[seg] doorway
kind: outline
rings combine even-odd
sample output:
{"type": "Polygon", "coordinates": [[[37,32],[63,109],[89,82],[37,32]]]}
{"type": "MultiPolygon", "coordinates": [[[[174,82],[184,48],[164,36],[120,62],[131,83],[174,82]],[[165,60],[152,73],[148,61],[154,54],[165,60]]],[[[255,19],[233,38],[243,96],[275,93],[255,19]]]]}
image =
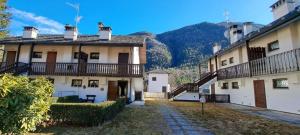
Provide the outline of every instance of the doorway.
{"type": "Polygon", "coordinates": [[[79,66],[79,72],[82,73],[86,73],[87,71],[87,66],[88,54],[87,54],[83,52],[81,52],[79,60],[80,65],[79,66]]]}
{"type": "Polygon", "coordinates": [[[128,74],[128,66],[127,66],[129,62],[129,53],[119,53],[118,58],[118,65],[119,63],[118,69],[118,73],[122,75],[124,75],[128,74]]]}
{"type": "Polygon", "coordinates": [[[256,107],[265,108],[267,108],[266,99],[265,89],[265,85],[264,80],[255,80],[253,81],[254,85],[254,89],[255,99],[255,103],[256,107]]]}
{"type": "Polygon", "coordinates": [[[46,66],[46,72],[49,73],[54,73],[55,71],[56,64],[57,52],[49,52],[47,53],[46,66]]]}
{"type": "Polygon", "coordinates": [[[128,81],[118,81],[118,87],[119,93],[119,97],[127,97],[127,93],[128,89],[127,86],[128,88],[128,81]]]}
{"type": "Polygon", "coordinates": [[[7,55],[6,60],[7,66],[9,66],[15,64],[16,55],[16,51],[7,51],[7,55]]]}

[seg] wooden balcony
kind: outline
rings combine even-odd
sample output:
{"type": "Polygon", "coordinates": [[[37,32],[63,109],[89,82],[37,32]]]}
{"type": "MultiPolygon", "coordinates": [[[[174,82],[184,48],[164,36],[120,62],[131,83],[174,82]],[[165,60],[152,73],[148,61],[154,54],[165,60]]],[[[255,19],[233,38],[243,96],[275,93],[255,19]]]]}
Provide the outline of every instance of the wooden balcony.
{"type": "Polygon", "coordinates": [[[300,49],[296,49],[289,51],[285,52],[271,56],[253,60],[249,62],[218,70],[217,73],[218,77],[218,81],[219,80],[238,78],[266,75],[282,73],[300,71],[299,69],[300,63],[300,49]]]}
{"type": "Polygon", "coordinates": [[[45,75],[66,76],[97,76],[118,77],[143,77],[144,67],[142,64],[112,64],[92,63],[80,63],[82,64],[74,63],[53,63],[37,62],[33,62],[31,66],[31,69],[29,73],[31,75],[45,75]]]}
{"type": "Polygon", "coordinates": [[[4,62],[0,62],[0,74],[8,73],[18,75],[16,74],[20,74],[26,72],[28,69],[28,64],[19,62],[17,63],[9,64],[11,63],[4,62]]]}

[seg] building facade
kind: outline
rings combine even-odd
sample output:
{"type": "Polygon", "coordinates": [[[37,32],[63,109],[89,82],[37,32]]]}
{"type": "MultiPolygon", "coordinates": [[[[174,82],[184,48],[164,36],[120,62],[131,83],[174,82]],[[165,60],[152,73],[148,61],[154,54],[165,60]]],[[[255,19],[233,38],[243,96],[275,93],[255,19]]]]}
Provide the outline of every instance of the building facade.
{"type": "Polygon", "coordinates": [[[208,62],[208,68],[211,73],[217,73],[217,81],[211,85],[210,89],[212,94],[229,94],[231,103],[264,108],[286,112],[300,114],[300,71],[300,15],[299,0],[280,0],[271,6],[273,12],[274,20],[272,23],[256,30],[250,22],[245,23],[241,29],[236,25],[232,25],[229,30],[231,40],[231,44],[228,48],[222,49],[217,45],[214,46],[214,56],[211,57],[208,62]]]}
{"type": "Polygon", "coordinates": [[[120,97],[125,97],[131,101],[138,100],[142,100],[144,84],[143,78],[144,72],[144,65],[146,62],[146,46],[144,37],[140,36],[113,36],[111,27],[105,27],[102,23],[98,23],[99,33],[94,35],[78,35],[77,27],[65,26],[65,33],[60,35],[52,35],[38,34],[38,30],[33,27],[24,27],[23,36],[5,38],[0,40],[0,42],[4,46],[4,58],[1,64],[1,73],[11,73],[25,75],[31,78],[36,78],[42,76],[47,78],[53,82],[55,87],[55,93],[52,95],[59,97],[73,95],[79,95],[80,98],[85,99],[87,95],[96,95],[95,102],[102,102],[108,100],[114,100],[120,97]]]}

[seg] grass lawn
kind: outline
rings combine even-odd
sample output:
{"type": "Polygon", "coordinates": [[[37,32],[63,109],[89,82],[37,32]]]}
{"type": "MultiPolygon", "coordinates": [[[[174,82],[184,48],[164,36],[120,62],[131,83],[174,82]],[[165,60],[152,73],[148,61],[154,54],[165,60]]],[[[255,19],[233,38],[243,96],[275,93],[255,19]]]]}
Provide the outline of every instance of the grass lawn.
{"type": "Polygon", "coordinates": [[[218,135],[237,135],[241,134],[246,135],[258,135],[256,134],[263,135],[300,135],[300,127],[292,126],[287,124],[269,120],[263,118],[250,115],[239,112],[228,108],[222,107],[220,105],[210,104],[205,104],[205,113],[202,117],[201,111],[201,107],[200,103],[188,102],[170,102],[169,104],[173,106],[184,114],[191,119],[200,123],[205,127],[209,129],[213,132],[218,135]]]}
{"type": "Polygon", "coordinates": [[[117,134],[115,135],[124,134],[137,134],[135,135],[144,134],[168,134],[171,132],[168,128],[162,117],[159,112],[159,109],[156,108],[157,106],[153,104],[147,104],[143,107],[126,107],[122,112],[118,114],[116,118],[110,122],[108,122],[101,126],[97,127],[69,127],[71,126],[65,127],[59,126],[43,128],[38,129],[35,133],[31,133],[31,135],[40,135],[38,134],[44,135],[61,134],[72,135],[76,134],[77,135],[83,135],[87,134],[91,135],[96,134],[117,134]]]}

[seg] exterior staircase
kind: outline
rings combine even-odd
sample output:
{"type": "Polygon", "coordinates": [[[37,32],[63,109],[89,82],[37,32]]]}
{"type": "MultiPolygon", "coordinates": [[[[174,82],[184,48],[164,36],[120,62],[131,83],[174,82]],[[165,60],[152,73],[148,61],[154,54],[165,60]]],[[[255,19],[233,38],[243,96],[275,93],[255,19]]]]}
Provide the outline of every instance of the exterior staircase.
{"type": "Polygon", "coordinates": [[[183,84],[179,86],[175,89],[168,93],[168,98],[170,99],[186,91],[189,92],[197,92],[199,91],[199,87],[202,85],[203,85],[213,79],[217,76],[216,72],[211,73],[210,71],[209,73],[205,73],[201,75],[200,79],[197,80],[192,83],[189,83],[183,84]]]}
{"type": "Polygon", "coordinates": [[[29,68],[27,67],[29,67],[28,64],[19,62],[18,63],[10,64],[5,63],[7,62],[4,62],[0,63],[0,74],[10,73],[14,75],[18,75],[28,71],[29,68]]]}

